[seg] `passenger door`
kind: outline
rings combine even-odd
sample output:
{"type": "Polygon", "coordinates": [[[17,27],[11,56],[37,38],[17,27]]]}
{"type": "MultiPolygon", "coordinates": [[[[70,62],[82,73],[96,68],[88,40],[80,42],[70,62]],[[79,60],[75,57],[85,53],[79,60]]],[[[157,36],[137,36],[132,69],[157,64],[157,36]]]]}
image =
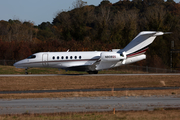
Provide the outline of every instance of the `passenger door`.
{"type": "Polygon", "coordinates": [[[45,66],[43,67],[48,66],[48,54],[43,54],[42,57],[42,65],[45,66]]]}

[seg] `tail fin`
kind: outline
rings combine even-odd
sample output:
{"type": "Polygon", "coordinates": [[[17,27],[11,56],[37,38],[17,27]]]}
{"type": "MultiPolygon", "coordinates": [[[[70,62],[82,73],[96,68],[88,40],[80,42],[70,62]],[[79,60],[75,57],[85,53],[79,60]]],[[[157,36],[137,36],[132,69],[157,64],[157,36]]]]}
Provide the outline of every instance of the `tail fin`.
{"type": "Polygon", "coordinates": [[[149,31],[142,31],[144,32],[140,32],[127,46],[123,49],[122,49],[119,51],[117,52],[120,53],[125,52],[127,56],[127,57],[131,57],[139,55],[145,53],[149,46],[154,40],[156,37],[157,36],[163,35],[164,34],[163,32],[149,31]]]}

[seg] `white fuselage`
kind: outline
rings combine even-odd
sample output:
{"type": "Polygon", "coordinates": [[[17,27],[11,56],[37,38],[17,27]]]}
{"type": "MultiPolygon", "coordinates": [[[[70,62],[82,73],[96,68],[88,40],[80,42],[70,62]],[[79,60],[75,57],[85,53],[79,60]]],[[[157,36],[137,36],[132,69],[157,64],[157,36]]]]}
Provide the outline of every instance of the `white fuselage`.
{"type": "MultiPolygon", "coordinates": [[[[96,71],[120,66],[121,64],[122,66],[122,61],[124,58],[120,56],[120,54],[116,52],[97,51],[91,51],[89,52],[44,52],[36,53],[29,57],[20,61],[15,63],[14,66],[18,68],[23,68],[25,69],[33,67],[47,67],[63,69],[69,70],[84,71],[96,71]],[[94,64],[101,60],[101,64],[97,65],[94,64]]],[[[146,55],[143,54],[143,55],[132,58],[128,58],[126,61],[126,64],[132,63],[146,58],[146,55]]]]}
{"type": "Polygon", "coordinates": [[[21,68],[36,67],[45,67],[60,68],[64,69],[65,68],[77,66],[91,65],[99,59],[101,52],[96,52],[96,51],[94,52],[42,52],[34,54],[33,55],[37,56],[34,58],[27,58],[20,61],[14,64],[17,68],[21,68]]]}

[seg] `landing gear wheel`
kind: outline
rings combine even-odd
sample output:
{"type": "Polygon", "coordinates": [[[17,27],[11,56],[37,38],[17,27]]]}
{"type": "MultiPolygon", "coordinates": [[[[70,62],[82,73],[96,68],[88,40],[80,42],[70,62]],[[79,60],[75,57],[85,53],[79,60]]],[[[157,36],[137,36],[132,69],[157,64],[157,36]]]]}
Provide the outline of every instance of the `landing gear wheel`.
{"type": "Polygon", "coordinates": [[[90,74],[98,74],[98,71],[86,71],[90,74]]]}
{"type": "Polygon", "coordinates": [[[25,74],[28,74],[28,70],[27,72],[28,69],[29,68],[25,69],[25,74]]]}

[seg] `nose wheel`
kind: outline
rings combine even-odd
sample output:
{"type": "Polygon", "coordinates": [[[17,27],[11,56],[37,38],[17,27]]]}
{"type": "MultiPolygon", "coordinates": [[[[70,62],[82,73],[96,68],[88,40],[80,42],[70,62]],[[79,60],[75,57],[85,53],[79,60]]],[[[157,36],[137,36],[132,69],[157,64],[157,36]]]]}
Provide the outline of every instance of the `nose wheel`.
{"type": "Polygon", "coordinates": [[[25,74],[28,74],[28,68],[25,69],[25,74]]]}

